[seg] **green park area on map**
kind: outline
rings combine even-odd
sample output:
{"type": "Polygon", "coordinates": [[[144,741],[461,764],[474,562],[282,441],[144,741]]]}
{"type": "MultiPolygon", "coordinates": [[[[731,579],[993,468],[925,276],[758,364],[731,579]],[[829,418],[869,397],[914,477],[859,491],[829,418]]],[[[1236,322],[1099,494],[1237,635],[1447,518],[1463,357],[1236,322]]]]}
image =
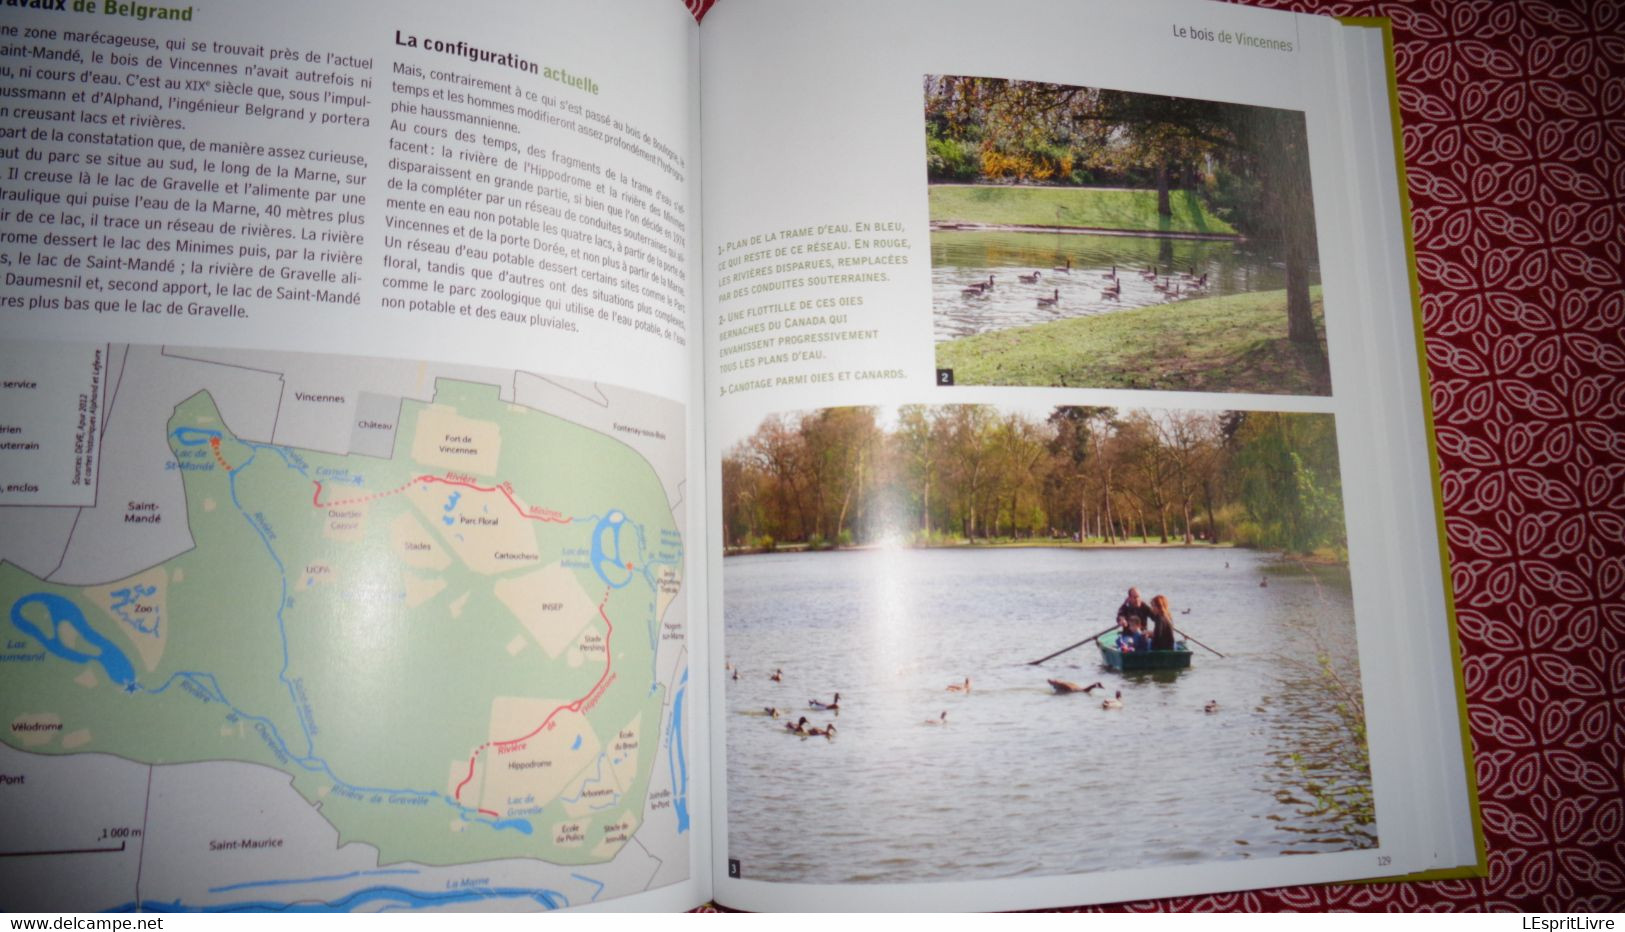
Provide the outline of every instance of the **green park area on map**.
{"type": "Polygon", "coordinates": [[[0,565],[0,606],[7,662],[0,683],[0,720],[6,744],[35,753],[102,752],[146,763],[240,760],[280,769],[347,841],[377,845],[381,860],[449,864],[528,856],[566,865],[607,862],[642,822],[670,685],[656,681],[660,618],[681,587],[682,544],[665,491],[649,463],[617,439],[502,400],[492,386],[442,380],[432,403],[403,402],[392,459],[336,455],[241,440],[227,427],[207,392],[183,401],[168,422],[169,476],[183,483],[192,548],[128,577],[77,588],[46,583],[9,564],[0,565]]]}

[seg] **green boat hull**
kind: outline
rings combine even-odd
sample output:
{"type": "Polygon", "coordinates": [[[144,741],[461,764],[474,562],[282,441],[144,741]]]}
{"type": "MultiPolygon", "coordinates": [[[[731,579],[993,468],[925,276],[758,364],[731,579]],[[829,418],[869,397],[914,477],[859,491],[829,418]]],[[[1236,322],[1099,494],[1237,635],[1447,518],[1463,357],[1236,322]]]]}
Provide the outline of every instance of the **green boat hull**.
{"type": "Polygon", "coordinates": [[[1189,668],[1192,658],[1192,653],[1183,641],[1176,642],[1174,650],[1131,652],[1124,653],[1115,647],[1117,632],[1113,631],[1100,636],[1096,642],[1105,664],[1114,670],[1127,673],[1168,670],[1179,670],[1189,668]]]}

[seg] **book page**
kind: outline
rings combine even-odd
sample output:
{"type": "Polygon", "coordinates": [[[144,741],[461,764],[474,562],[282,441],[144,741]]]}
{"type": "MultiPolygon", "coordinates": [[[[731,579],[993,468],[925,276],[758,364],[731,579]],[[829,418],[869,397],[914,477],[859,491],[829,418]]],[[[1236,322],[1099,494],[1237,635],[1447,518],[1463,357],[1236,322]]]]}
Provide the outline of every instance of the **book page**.
{"type": "Polygon", "coordinates": [[[1017,909],[1400,874],[1472,861],[1445,619],[1416,362],[1397,215],[1392,174],[1360,169],[1392,158],[1380,59],[1330,21],[1205,3],[1082,8],[1031,2],[987,12],[964,4],[721,5],[707,17],[702,61],[706,152],[708,459],[717,519],[711,533],[710,615],[722,688],[713,693],[717,899],[742,909],[917,906],[922,883],[939,909],[1017,909]]]}
{"type": "Polygon", "coordinates": [[[698,420],[690,300],[697,278],[696,24],[667,0],[590,11],[578,4],[75,3],[10,14],[0,24],[0,322],[0,667],[0,904],[11,911],[541,909],[585,906],[688,908],[708,897],[703,728],[695,727],[691,619],[699,605],[698,420]]]}

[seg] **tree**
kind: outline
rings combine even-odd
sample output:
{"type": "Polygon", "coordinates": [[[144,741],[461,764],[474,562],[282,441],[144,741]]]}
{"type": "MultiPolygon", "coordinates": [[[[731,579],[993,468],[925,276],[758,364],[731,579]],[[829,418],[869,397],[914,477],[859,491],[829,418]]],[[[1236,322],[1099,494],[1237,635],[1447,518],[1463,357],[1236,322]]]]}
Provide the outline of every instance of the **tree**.
{"type": "Polygon", "coordinates": [[[1331,415],[1248,412],[1242,416],[1233,436],[1235,475],[1240,500],[1250,519],[1259,524],[1262,545],[1306,554],[1321,546],[1347,548],[1334,425],[1331,415]]]}

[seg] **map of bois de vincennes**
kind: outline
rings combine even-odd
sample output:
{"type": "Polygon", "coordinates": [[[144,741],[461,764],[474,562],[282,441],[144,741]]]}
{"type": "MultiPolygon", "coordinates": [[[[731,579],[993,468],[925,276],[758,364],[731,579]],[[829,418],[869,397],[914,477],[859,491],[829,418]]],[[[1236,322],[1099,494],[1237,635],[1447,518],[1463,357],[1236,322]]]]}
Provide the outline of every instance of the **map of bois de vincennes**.
{"type": "MultiPolygon", "coordinates": [[[[14,909],[559,907],[667,884],[687,874],[686,762],[683,758],[684,649],[681,407],[636,393],[518,373],[386,361],[97,345],[95,506],[73,508],[0,499],[6,550],[0,569],[0,842],[10,880],[0,882],[0,905],[14,909]]],[[[74,347],[61,367],[76,372],[87,349],[74,347]]]]}

